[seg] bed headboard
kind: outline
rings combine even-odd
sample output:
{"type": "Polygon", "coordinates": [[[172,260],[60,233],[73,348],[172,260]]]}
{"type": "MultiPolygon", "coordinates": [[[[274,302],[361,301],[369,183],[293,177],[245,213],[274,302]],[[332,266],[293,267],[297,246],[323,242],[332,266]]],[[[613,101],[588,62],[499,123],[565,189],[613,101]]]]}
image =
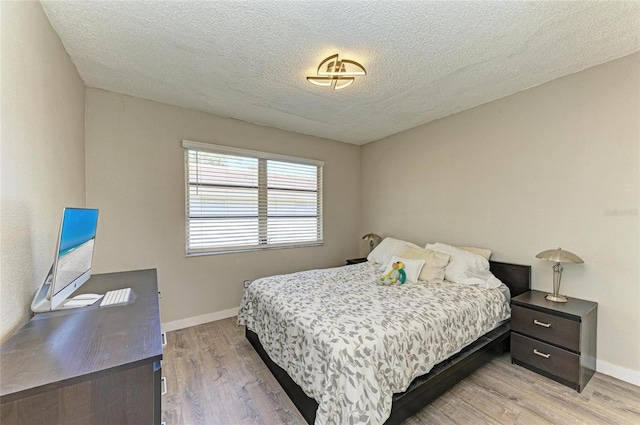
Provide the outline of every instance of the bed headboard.
{"type": "Polygon", "coordinates": [[[514,264],[492,261],[490,261],[490,271],[510,289],[511,297],[514,297],[530,290],[531,284],[531,266],[514,264]]]}

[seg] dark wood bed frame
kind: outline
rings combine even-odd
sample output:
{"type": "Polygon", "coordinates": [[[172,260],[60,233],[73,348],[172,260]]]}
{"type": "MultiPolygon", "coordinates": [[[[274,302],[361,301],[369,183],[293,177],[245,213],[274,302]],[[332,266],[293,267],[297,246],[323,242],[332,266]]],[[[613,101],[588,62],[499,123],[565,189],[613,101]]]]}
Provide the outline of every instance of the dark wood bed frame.
{"type": "MultiPolygon", "coordinates": [[[[411,416],[490,360],[494,357],[509,350],[509,339],[510,323],[506,322],[497,328],[487,333],[455,355],[434,366],[428,374],[416,378],[405,392],[394,394],[391,413],[384,425],[399,424],[411,416]]],[[[304,392],[289,376],[286,371],[276,364],[268,355],[262,346],[256,333],[246,329],[246,337],[309,424],[314,424],[318,404],[314,399],[307,396],[304,392]]],[[[529,266],[490,261],[490,269],[494,275],[508,286],[512,297],[519,295],[530,290],[531,270],[529,266]]]]}

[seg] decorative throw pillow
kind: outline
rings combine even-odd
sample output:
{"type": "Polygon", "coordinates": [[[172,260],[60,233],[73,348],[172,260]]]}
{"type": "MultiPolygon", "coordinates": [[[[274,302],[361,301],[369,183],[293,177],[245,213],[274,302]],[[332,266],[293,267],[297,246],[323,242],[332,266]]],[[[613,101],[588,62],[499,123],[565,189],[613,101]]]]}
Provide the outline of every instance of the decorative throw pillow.
{"type": "Polygon", "coordinates": [[[420,273],[422,269],[425,264],[425,260],[413,259],[408,259],[393,255],[390,260],[388,268],[384,272],[385,275],[391,271],[392,267],[395,262],[402,261],[404,265],[404,269],[406,276],[406,282],[417,283],[420,273]]]}
{"type": "Polygon", "coordinates": [[[445,276],[445,268],[450,260],[450,255],[440,252],[432,250],[405,246],[406,247],[400,247],[396,253],[398,256],[409,259],[421,259],[425,261],[424,267],[422,269],[418,278],[419,281],[426,281],[432,283],[443,283],[445,276]]]}

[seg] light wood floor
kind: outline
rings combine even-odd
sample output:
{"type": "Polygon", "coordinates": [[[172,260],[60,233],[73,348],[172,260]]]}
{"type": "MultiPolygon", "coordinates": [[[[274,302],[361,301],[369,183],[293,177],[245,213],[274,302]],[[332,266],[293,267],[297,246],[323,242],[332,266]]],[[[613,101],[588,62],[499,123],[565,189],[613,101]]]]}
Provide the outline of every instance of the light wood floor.
{"type": "MultiPolygon", "coordinates": [[[[168,392],[163,398],[163,420],[168,425],[307,424],[244,336],[244,328],[235,325],[235,317],[168,333],[168,344],[164,351],[163,372],[167,379],[168,392]]],[[[404,425],[438,424],[640,424],[640,388],[597,372],[581,394],[511,363],[507,354],[487,364],[408,420],[404,425]]]]}

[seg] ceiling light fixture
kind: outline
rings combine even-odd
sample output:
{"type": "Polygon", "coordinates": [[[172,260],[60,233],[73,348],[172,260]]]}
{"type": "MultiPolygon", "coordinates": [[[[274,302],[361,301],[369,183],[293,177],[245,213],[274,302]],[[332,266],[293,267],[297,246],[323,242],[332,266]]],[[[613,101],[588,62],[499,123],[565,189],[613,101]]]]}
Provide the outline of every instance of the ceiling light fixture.
{"type": "Polygon", "coordinates": [[[324,87],[328,87],[333,86],[334,90],[342,89],[352,84],[355,80],[355,76],[363,76],[367,75],[365,68],[360,64],[354,61],[345,59],[340,60],[338,54],[335,54],[322,61],[318,67],[317,76],[306,78],[312,84],[324,87]]]}

